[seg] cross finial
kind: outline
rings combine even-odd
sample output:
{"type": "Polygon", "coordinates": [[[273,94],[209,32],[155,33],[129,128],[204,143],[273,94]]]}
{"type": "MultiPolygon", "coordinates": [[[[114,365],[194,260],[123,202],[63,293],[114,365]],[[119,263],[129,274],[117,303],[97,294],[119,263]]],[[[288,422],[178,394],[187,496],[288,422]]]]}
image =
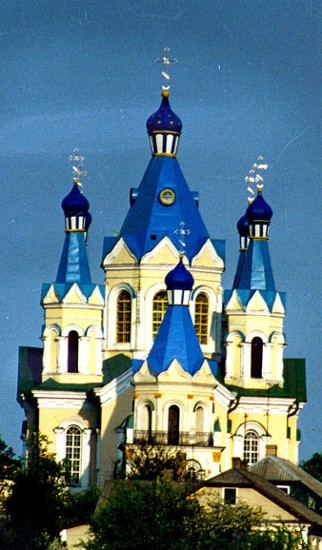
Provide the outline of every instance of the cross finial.
{"type": "Polygon", "coordinates": [[[264,163],[264,157],[261,155],[259,155],[256,162],[253,165],[248,175],[244,179],[244,181],[251,185],[246,189],[253,195],[247,198],[250,203],[254,200],[253,196],[255,193],[252,187],[252,184],[256,184],[258,191],[261,192],[264,186],[263,182],[264,180],[263,176],[261,175],[263,171],[267,170],[269,165],[266,163],[264,163]]]}
{"type": "Polygon", "coordinates": [[[69,156],[69,160],[73,163],[72,167],[73,173],[73,177],[74,181],[77,185],[82,186],[80,179],[81,177],[85,177],[87,176],[87,172],[83,170],[83,164],[82,164],[85,158],[85,157],[81,155],[79,150],[80,149],[76,148],[72,151],[74,152],[69,156]]]}
{"type": "Polygon", "coordinates": [[[179,243],[181,247],[179,251],[180,256],[183,257],[185,252],[186,243],[185,241],[185,237],[191,233],[191,232],[186,226],[185,222],[183,221],[179,223],[180,227],[180,228],[175,230],[174,233],[179,236],[178,239],[179,243]]]}
{"type": "Polygon", "coordinates": [[[162,76],[165,80],[165,82],[162,86],[163,91],[164,90],[168,90],[170,87],[169,83],[170,77],[168,69],[166,71],[165,69],[168,65],[177,63],[178,59],[174,57],[170,57],[169,52],[170,54],[170,48],[164,48],[163,56],[161,58],[157,58],[155,63],[161,63],[165,66],[163,71],[161,72],[162,76]]]}

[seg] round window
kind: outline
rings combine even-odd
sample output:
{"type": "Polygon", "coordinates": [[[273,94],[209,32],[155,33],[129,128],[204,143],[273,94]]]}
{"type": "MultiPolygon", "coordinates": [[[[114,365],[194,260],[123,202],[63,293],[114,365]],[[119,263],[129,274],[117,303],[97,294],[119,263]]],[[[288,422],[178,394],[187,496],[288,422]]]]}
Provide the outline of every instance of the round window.
{"type": "Polygon", "coordinates": [[[168,206],[174,203],[175,199],[175,193],[172,189],[168,188],[164,189],[160,192],[159,197],[160,202],[165,205],[168,206]]]}

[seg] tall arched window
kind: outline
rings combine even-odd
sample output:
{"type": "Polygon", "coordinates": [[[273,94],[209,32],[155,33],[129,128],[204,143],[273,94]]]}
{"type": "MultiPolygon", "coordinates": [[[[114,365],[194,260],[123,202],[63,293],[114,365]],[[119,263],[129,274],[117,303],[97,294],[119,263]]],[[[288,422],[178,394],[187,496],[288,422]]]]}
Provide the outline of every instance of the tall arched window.
{"type": "Polygon", "coordinates": [[[79,343],[79,336],[76,330],[71,330],[68,335],[68,372],[71,373],[77,373],[78,371],[78,363],[79,343]]]}
{"type": "Polygon", "coordinates": [[[67,429],[66,434],[66,458],[68,461],[69,470],[68,481],[69,485],[77,485],[80,483],[81,463],[81,431],[79,427],[75,426],[72,426],[67,429]]]}
{"type": "Polygon", "coordinates": [[[143,407],[142,412],[142,429],[144,433],[144,439],[146,439],[148,443],[152,443],[152,412],[151,405],[147,404],[146,403],[143,407]]]}
{"type": "Polygon", "coordinates": [[[168,305],[167,292],[163,290],[155,294],[153,299],[152,318],[152,334],[154,339],[158,331],[163,319],[168,305]]]}
{"type": "Polygon", "coordinates": [[[247,431],[244,437],[244,442],[243,457],[247,464],[252,464],[258,461],[259,457],[259,439],[258,435],[255,431],[251,430],[247,431]]]}
{"type": "Polygon", "coordinates": [[[178,406],[174,405],[173,405],[169,407],[168,414],[168,444],[171,445],[178,445],[179,443],[179,422],[180,412],[178,406]]]}
{"type": "Polygon", "coordinates": [[[195,413],[196,417],[196,432],[199,433],[203,433],[204,431],[204,410],[202,406],[198,406],[196,409],[195,413]]]}
{"type": "Polygon", "coordinates": [[[195,302],[195,320],[194,322],[195,328],[200,344],[208,344],[208,332],[209,310],[209,301],[208,297],[205,293],[201,292],[197,296],[195,302]]]}
{"type": "Polygon", "coordinates": [[[262,372],[263,350],[263,340],[259,337],[254,337],[251,343],[251,378],[262,378],[262,372]]]}
{"type": "Polygon", "coordinates": [[[117,317],[116,340],[119,343],[129,343],[131,335],[131,297],[128,291],[122,290],[119,294],[117,300],[117,317]]]}

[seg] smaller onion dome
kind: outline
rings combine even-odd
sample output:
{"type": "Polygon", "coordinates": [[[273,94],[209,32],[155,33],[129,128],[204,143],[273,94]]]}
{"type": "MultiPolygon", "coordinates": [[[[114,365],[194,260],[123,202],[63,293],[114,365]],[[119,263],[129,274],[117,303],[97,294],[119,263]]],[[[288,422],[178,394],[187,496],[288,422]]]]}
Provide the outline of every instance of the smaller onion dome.
{"type": "Polygon", "coordinates": [[[261,189],[259,189],[258,194],[254,201],[251,203],[246,212],[248,218],[249,224],[249,234],[250,238],[261,239],[268,239],[269,227],[273,212],[262,196],[261,189]]]}
{"type": "Polygon", "coordinates": [[[63,200],[61,205],[65,215],[65,225],[66,231],[82,231],[86,232],[91,222],[92,217],[88,211],[89,207],[89,202],[80,191],[77,179],[74,179],[74,184],[70,192],[63,200]]]}
{"type": "Polygon", "coordinates": [[[181,257],[179,262],[175,268],[166,275],[165,282],[168,290],[187,290],[191,291],[193,286],[194,280],[191,274],[186,268],[183,263],[182,259],[181,257]]]}
{"type": "Polygon", "coordinates": [[[247,237],[249,233],[249,221],[247,216],[245,213],[239,220],[237,224],[237,226],[238,232],[241,237],[247,237]]]}
{"type": "Polygon", "coordinates": [[[63,200],[61,205],[66,215],[75,215],[88,212],[89,207],[89,203],[88,201],[81,192],[79,188],[78,182],[76,179],[70,192],[63,200]]]}
{"type": "Polygon", "coordinates": [[[162,90],[162,100],[159,109],[148,118],[146,125],[150,139],[151,150],[153,155],[162,155],[175,156],[178,144],[179,137],[182,129],[182,123],[179,117],[171,109],[169,101],[169,90],[162,90]]]}
{"type": "Polygon", "coordinates": [[[247,210],[246,214],[248,218],[249,222],[260,221],[264,221],[268,222],[272,219],[273,212],[270,206],[266,202],[263,197],[261,191],[259,190],[256,198],[250,205],[247,210]]]}

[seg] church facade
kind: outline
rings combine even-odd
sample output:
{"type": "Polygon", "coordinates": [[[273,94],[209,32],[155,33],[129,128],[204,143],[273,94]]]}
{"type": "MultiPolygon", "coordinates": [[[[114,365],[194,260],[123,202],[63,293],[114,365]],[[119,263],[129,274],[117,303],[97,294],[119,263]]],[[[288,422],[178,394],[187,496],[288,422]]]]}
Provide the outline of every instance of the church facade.
{"type": "Polygon", "coordinates": [[[198,207],[198,193],[190,191],[177,160],[177,149],[183,123],[170,107],[168,90],[163,90],[160,108],[146,121],[152,156],[139,187],[130,191],[130,206],[118,235],[104,239],[102,265],[106,279],[100,284],[92,283],[86,248],[86,239],[91,220],[88,201],[81,192],[78,177],[74,178],[71,191],[62,202],[65,218],[65,240],[55,280],[43,285],[41,301],[44,312],[41,348],[19,348],[18,401],[25,411],[23,437],[27,443],[36,432],[45,435],[58,460],[68,457],[71,467],[70,484],[81,488],[127,474],[127,458],[139,445],[161,446],[184,455],[187,474],[207,478],[231,468],[233,458],[239,457],[251,465],[270,453],[297,463],[300,438],[296,421],[306,400],[304,359],[284,359],[285,338],[283,327],[285,312],[285,294],[276,290],[269,252],[269,228],[273,212],[264,199],[263,186],[258,184],[257,194],[238,223],[240,247],[233,287],[223,290],[222,279],[225,263],[224,241],[210,238],[198,207]]]}

